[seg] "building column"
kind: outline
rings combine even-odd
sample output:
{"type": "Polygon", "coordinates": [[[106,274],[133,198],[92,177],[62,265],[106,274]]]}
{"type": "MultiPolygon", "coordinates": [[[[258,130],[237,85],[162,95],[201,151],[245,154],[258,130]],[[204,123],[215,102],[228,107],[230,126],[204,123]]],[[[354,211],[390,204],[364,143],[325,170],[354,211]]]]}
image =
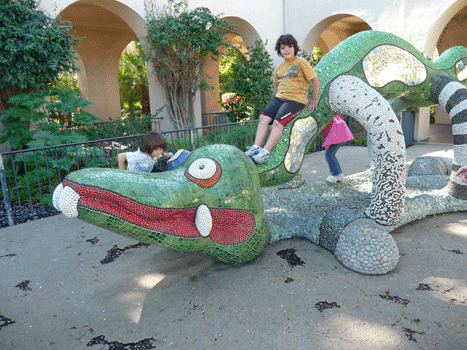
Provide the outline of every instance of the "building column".
{"type": "Polygon", "coordinates": [[[414,136],[414,140],[418,142],[422,140],[426,139],[429,137],[430,115],[430,107],[421,107],[415,114],[414,136]]]}

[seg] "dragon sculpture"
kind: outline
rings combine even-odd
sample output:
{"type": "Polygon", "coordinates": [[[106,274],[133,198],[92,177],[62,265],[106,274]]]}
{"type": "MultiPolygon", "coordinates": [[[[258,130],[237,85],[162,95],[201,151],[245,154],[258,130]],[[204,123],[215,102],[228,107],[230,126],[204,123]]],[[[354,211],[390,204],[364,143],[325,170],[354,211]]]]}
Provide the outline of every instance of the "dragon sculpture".
{"type": "Polygon", "coordinates": [[[89,168],[70,173],[56,189],[53,196],[54,206],[68,217],[75,217],[130,238],[180,251],[195,251],[227,263],[243,263],[254,259],[270,244],[284,238],[303,237],[331,251],[343,265],[357,272],[368,274],[382,274],[394,270],[399,258],[399,252],[390,232],[396,227],[432,214],[467,210],[467,186],[455,175],[460,166],[467,165],[467,90],[461,83],[467,83],[467,48],[452,47],[434,62],[425,57],[406,41],[389,33],[376,31],[365,31],[354,35],[341,43],[325,56],[315,68],[320,80],[318,109],[311,113],[304,110],[284,128],[280,141],[272,151],[267,164],[256,165],[240,150],[232,146],[217,144],[195,150],[184,163],[172,170],[162,173],[136,173],[115,169],[89,168]],[[268,188],[288,182],[298,174],[307,148],[336,114],[350,115],[365,127],[372,141],[375,170],[371,176],[358,174],[347,179],[354,193],[364,184],[370,184],[370,190],[364,195],[363,208],[341,200],[332,205],[307,199],[309,191],[321,191],[323,199],[331,185],[323,183],[307,184],[297,189],[282,191],[280,195],[268,188]],[[451,116],[454,139],[454,156],[451,174],[439,188],[411,194],[406,189],[405,148],[403,133],[396,115],[408,108],[441,104],[451,116]],[[295,207],[287,197],[294,191],[304,198],[295,207]],[[421,212],[413,209],[422,207],[421,212]]]}

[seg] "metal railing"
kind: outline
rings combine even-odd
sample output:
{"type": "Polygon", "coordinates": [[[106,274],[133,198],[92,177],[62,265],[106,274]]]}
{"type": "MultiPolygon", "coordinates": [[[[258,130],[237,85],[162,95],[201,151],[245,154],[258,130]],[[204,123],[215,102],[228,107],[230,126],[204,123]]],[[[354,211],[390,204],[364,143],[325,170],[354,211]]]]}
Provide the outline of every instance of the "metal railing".
{"type": "MultiPolygon", "coordinates": [[[[135,151],[143,134],[55,146],[8,152],[3,153],[0,157],[0,179],[3,199],[0,203],[0,227],[10,226],[58,214],[57,210],[53,208],[52,199],[53,191],[68,173],[84,168],[95,167],[118,168],[117,154],[122,152],[135,151]]],[[[235,123],[228,123],[181,130],[162,132],[168,142],[168,151],[174,152],[180,149],[193,150],[210,144],[219,143],[233,145],[241,149],[253,144],[255,136],[258,120],[235,123]]],[[[349,118],[347,122],[357,137],[364,137],[359,129],[364,129],[349,118]]],[[[307,152],[312,152],[322,150],[322,138],[318,136],[307,152]]]]}
{"type": "Polygon", "coordinates": [[[230,122],[229,119],[228,115],[228,111],[216,111],[218,112],[207,113],[203,113],[202,116],[202,125],[208,126],[209,125],[225,124],[230,122]]]}

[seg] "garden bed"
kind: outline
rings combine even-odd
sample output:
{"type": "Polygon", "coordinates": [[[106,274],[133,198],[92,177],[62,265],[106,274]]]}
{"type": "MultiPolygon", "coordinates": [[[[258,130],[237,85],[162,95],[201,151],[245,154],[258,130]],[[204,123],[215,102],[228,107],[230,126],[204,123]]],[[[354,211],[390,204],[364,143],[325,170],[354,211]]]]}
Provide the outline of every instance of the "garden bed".
{"type": "MultiPolygon", "coordinates": [[[[34,203],[30,205],[29,202],[24,202],[20,205],[16,203],[11,205],[13,214],[13,219],[15,224],[19,224],[24,222],[28,222],[52,216],[60,214],[56,209],[47,205],[42,205],[39,203],[34,203]]],[[[8,219],[6,212],[4,203],[0,203],[0,228],[7,227],[9,226],[8,219]]]]}

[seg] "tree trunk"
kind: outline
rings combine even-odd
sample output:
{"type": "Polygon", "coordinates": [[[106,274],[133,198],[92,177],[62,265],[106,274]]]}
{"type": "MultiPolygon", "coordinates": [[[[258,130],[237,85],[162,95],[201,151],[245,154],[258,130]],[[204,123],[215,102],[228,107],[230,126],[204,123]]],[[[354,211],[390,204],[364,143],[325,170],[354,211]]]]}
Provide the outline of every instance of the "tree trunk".
{"type": "Polygon", "coordinates": [[[146,84],[142,84],[140,85],[141,89],[141,95],[142,111],[142,115],[144,116],[148,114],[150,114],[150,108],[149,91],[148,87],[146,84]]]}

